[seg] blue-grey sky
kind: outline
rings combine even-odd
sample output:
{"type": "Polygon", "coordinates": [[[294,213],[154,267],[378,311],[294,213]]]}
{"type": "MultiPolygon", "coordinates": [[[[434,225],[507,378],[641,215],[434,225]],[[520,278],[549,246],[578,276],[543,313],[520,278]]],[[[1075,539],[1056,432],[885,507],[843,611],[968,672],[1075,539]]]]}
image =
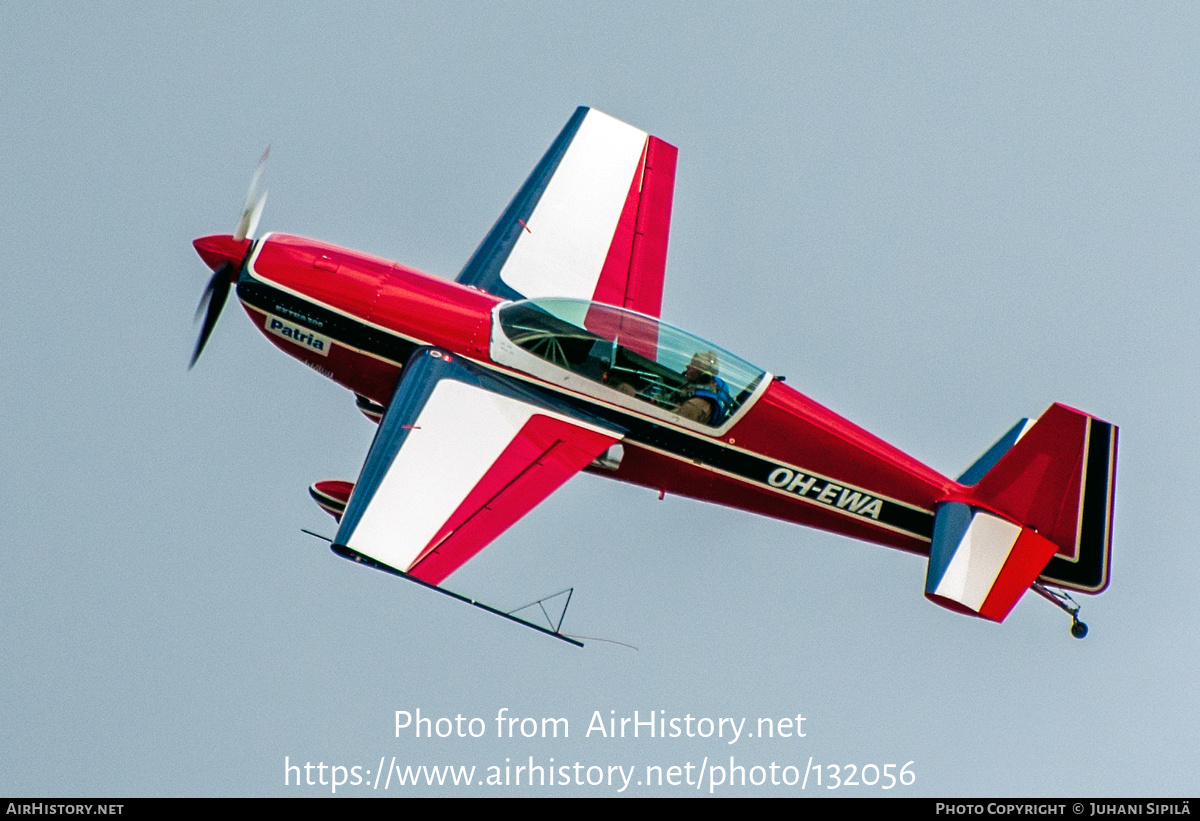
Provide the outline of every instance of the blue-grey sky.
{"type": "MultiPolygon", "coordinates": [[[[1192,4],[678,4],[40,4],[0,4],[0,248],[6,252],[0,308],[0,492],[6,545],[0,553],[0,794],[53,795],[327,795],[331,786],[285,786],[285,761],[369,769],[385,764],[495,766],[637,767],[627,794],[695,795],[695,786],[638,786],[647,766],[797,766],[911,764],[916,780],[893,795],[1169,795],[1195,791],[1200,626],[1192,602],[1200,564],[1191,525],[1198,484],[1196,266],[1200,232],[1200,14],[1192,4]],[[185,369],[197,331],[191,317],[208,275],[190,240],[232,230],[257,156],[272,144],[263,229],[306,234],[453,277],[577,104],[595,105],[680,147],[663,317],[788,378],[790,384],[947,474],[956,475],[1016,420],[1060,400],[1121,425],[1111,589],[1082,601],[1091,636],[1071,640],[1066,616],[1032,595],[1000,626],[953,615],[923,599],[924,560],[870,545],[586,476],[577,477],[449,580],[449,587],[503,607],[574,585],[565,630],[637,646],[593,642],[581,651],[338,558],[299,529],[335,530],[305,491],[314,479],[355,477],[374,431],[348,393],[276,351],[231,303],[196,369],[185,369]],[[586,734],[592,716],[631,716],[676,718],[804,718],[804,738],[608,739],[586,734]],[[395,737],[396,710],[487,720],[480,739],[395,737]],[[495,715],[568,718],[569,739],[496,739],[495,715]]],[[[716,786],[716,794],[829,794],[809,785],[716,786]]],[[[434,794],[525,794],[527,787],[420,788],[434,794]]],[[[534,794],[613,795],[605,784],[543,787],[534,794]]],[[[338,794],[405,795],[381,784],[340,787],[338,794]]],[[[879,787],[845,786],[833,794],[873,795],[879,787]]]]}

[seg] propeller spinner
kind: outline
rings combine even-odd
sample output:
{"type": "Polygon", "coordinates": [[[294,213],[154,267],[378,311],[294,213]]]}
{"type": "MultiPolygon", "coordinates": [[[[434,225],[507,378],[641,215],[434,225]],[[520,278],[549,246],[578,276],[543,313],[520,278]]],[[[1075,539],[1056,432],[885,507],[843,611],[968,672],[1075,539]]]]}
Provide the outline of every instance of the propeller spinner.
{"type": "Polygon", "coordinates": [[[253,175],[241,216],[233,235],[214,235],[194,240],[194,246],[201,257],[214,271],[203,293],[197,309],[195,319],[204,313],[204,321],[189,366],[189,370],[194,366],[209,339],[226,301],[233,282],[252,244],[267,196],[267,191],[259,193],[258,188],[270,150],[269,146],[264,152],[253,175]]]}

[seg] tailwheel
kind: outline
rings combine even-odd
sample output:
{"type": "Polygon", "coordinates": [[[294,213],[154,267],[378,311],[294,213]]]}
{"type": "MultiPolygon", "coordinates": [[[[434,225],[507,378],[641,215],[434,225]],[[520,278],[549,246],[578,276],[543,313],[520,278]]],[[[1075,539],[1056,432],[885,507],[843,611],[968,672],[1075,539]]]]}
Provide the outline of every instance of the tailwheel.
{"type": "Polygon", "coordinates": [[[1088,626],[1078,618],[1081,607],[1071,596],[1064,591],[1050,588],[1039,582],[1034,582],[1031,586],[1034,591],[1070,615],[1072,619],[1070,630],[1071,635],[1077,639],[1082,639],[1088,635],[1088,626]]]}

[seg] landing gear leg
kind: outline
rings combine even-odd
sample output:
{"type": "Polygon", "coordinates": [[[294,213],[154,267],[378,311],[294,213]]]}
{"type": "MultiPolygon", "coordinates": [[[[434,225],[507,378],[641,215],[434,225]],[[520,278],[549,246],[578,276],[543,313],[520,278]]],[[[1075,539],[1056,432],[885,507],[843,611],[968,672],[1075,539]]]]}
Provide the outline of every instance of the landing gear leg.
{"type": "Polygon", "coordinates": [[[1070,630],[1072,637],[1079,639],[1085,638],[1088,633],[1088,626],[1078,618],[1081,607],[1077,602],[1064,591],[1050,588],[1039,582],[1034,582],[1031,589],[1070,615],[1072,619],[1070,630]]]}

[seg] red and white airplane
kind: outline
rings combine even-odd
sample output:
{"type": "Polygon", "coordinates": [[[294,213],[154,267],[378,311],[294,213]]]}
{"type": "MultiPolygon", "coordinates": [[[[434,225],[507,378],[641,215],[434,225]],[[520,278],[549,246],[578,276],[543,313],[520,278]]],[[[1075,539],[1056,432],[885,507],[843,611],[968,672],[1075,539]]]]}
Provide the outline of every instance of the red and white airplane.
{"type": "Polygon", "coordinates": [[[341,522],[332,546],[337,554],[437,587],[511,525],[580,470],[670,493],[713,502],[928,556],[925,596],[941,606],[1000,622],[1030,587],[1071,614],[1073,635],[1087,634],[1067,589],[1096,594],[1108,585],[1118,428],[1085,413],[1055,403],[1035,421],[1021,420],[958,479],[948,478],[801,394],[778,378],[719,347],[659,320],[677,154],[676,147],[598,111],[580,107],[453,283],[377,257],[278,232],[253,239],[265,197],[256,194],[261,162],[235,234],[202,237],[193,244],[214,273],[200,305],[207,313],[191,363],[201,354],[232,284],[249,317],[274,345],[358,395],[358,407],[380,424],[357,481],[318,481],[309,492],[341,522]]]}

